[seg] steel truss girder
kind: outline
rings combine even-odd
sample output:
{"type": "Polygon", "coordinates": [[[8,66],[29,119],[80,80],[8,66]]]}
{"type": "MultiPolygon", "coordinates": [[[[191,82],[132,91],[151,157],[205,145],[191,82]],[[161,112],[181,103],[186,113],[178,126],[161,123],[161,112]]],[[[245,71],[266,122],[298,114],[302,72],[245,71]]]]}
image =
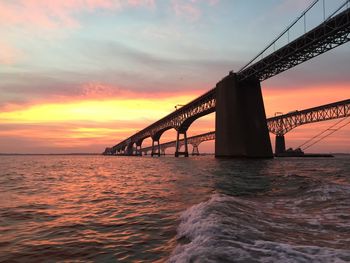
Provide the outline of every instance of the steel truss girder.
{"type": "Polygon", "coordinates": [[[285,134],[291,130],[301,125],[317,122],[341,118],[350,116],[350,99],[330,104],[305,110],[292,112],[284,115],[274,117],[267,120],[268,126],[269,131],[274,134],[281,136],[285,134]]]}
{"type": "Polygon", "coordinates": [[[304,62],[324,53],[349,41],[350,29],[350,8],[345,10],[345,11],[326,21],[320,25],[297,39],[257,62],[251,66],[238,73],[239,80],[243,80],[253,76],[257,77],[261,81],[263,81],[278,74],[304,62]]]}

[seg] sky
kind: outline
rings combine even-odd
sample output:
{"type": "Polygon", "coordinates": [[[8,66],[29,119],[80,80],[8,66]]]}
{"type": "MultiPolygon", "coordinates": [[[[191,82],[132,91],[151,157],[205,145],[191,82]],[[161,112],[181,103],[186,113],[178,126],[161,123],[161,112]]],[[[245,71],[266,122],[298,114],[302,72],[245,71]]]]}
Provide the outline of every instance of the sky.
{"type": "MultiPolygon", "coordinates": [[[[313,1],[309,0],[85,0],[63,0],[57,1],[35,0],[0,0],[0,153],[50,153],[103,152],[105,147],[114,145],[173,111],[175,105],[187,103],[211,88],[232,70],[237,71],[260,51],[291,23],[313,1]]],[[[337,48],[262,83],[266,115],[272,117],[276,111],[286,113],[350,98],[349,52],[350,43],[337,48]]],[[[309,150],[311,152],[350,152],[350,129],[349,125],[309,150]]],[[[335,122],[324,122],[300,127],[286,134],[287,146],[296,147],[335,122]]],[[[188,136],[215,130],[215,113],[195,121],[188,131],[188,136]]],[[[319,11],[317,7],[307,18],[308,30],[319,23],[319,11]]],[[[326,0],[326,13],[330,14],[343,0],[326,0]]],[[[171,130],[162,135],[161,142],[175,140],[175,131],[171,130]]],[[[207,142],[199,147],[202,152],[213,152],[213,142],[207,142]]],[[[290,35],[296,37],[303,30],[301,25],[290,35]]],[[[143,146],[149,145],[152,140],[146,139],[143,146]]]]}

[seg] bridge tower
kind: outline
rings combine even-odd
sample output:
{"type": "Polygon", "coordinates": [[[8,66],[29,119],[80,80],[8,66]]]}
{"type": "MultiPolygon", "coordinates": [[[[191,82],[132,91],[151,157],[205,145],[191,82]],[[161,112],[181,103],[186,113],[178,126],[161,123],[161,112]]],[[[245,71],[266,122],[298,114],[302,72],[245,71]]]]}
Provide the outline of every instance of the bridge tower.
{"type": "Polygon", "coordinates": [[[239,80],[235,73],[231,73],[216,85],[216,129],[215,152],[215,157],[237,157],[260,158],[272,158],[273,156],[264,106],[261,90],[260,81],[254,78],[249,78],[243,81],[239,80]]]}

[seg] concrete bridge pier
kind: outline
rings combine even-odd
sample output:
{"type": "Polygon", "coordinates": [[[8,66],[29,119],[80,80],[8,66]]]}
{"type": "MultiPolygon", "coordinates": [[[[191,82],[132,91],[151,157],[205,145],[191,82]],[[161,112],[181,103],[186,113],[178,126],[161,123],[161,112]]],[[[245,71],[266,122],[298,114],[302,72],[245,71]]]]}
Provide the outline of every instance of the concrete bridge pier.
{"type": "Polygon", "coordinates": [[[260,83],[258,79],[251,78],[243,81],[239,81],[237,75],[232,73],[217,84],[216,89],[216,129],[215,152],[215,157],[234,157],[257,158],[272,158],[273,156],[267,123],[260,83]]]}
{"type": "Polygon", "coordinates": [[[154,157],[152,156],[156,156],[160,157],[161,151],[160,146],[159,139],[153,139],[152,137],[152,149],[151,156],[154,157]]]}
{"type": "Polygon", "coordinates": [[[275,140],[275,154],[279,154],[285,152],[286,148],[285,142],[285,138],[283,134],[281,135],[276,135],[275,140]]]}
{"type": "Polygon", "coordinates": [[[127,156],[131,156],[135,153],[134,152],[133,144],[131,144],[127,146],[126,150],[126,154],[127,156]]]}
{"type": "Polygon", "coordinates": [[[136,156],[142,156],[142,149],[140,144],[137,144],[136,147],[136,153],[135,151],[136,156]]]}
{"type": "Polygon", "coordinates": [[[192,155],[193,156],[199,156],[200,154],[199,153],[199,149],[197,144],[193,144],[192,155]]]}
{"type": "Polygon", "coordinates": [[[188,150],[187,135],[187,131],[182,131],[178,130],[177,133],[176,146],[175,153],[175,157],[181,157],[179,156],[189,157],[188,150]],[[180,151],[181,146],[180,143],[180,134],[184,135],[183,136],[184,143],[185,149],[185,151],[183,152],[180,151]]]}

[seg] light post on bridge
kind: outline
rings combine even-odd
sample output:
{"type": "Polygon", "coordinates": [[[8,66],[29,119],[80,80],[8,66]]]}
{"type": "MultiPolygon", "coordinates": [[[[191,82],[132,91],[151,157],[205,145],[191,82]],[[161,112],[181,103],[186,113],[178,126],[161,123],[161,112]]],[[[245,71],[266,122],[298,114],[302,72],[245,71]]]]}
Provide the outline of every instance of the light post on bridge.
{"type": "Polygon", "coordinates": [[[178,104],[173,107],[177,110],[178,110],[178,108],[185,106],[182,104],[178,104]]]}

